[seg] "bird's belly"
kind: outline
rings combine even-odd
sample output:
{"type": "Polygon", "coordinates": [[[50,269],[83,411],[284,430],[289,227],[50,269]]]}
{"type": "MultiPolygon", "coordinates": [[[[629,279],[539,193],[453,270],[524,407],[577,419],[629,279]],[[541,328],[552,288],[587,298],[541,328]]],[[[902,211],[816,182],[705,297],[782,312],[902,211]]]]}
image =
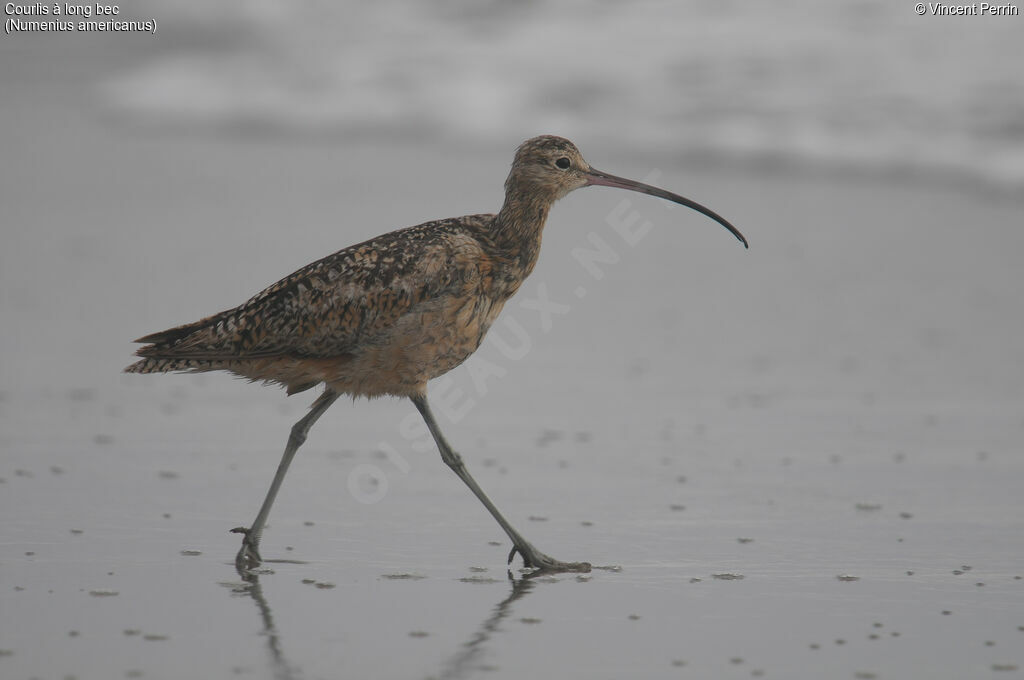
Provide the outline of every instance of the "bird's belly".
{"type": "Polygon", "coordinates": [[[427,380],[442,375],[463,362],[479,347],[487,331],[505,303],[488,297],[462,296],[438,299],[401,318],[398,322],[367,341],[346,360],[337,363],[324,379],[333,389],[356,396],[374,396],[387,395],[406,396],[425,392],[427,380]]]}

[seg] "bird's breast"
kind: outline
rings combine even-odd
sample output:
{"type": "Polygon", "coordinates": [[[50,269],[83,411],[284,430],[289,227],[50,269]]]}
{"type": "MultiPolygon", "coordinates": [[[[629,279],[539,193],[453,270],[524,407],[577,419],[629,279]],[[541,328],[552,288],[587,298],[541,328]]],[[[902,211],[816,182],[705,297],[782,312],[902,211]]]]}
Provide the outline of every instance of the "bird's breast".
{"type": "Polygon", "coordinates": [[[504,301],[482,296],[447,296],[422,305],[416,311],[405,316],[380,337],[366,344],[350,359],[337,365],[331,375],[325,376],[327,382],[340,391],[355,395],[376,396],[386,394],[403,396],[421,393],[429,380],[441,376],[462,363],[477,349],[503,306],[504,301]]]}
{"type": "Polygon", "coordinates": [[[462,363],[477,350],[507,300],[516,293],[527,273],[517,258],[510,258],[499,252],[489,252],[472,239],[459,239],[445,257],[428,257],[420,260],[423,280],[442,282],[439,288],[425,295],[421,292],[410,297],[416,301],[402,314],[385,325],[365,332],[351,359],[338,366],[338,372],[326,381],[341,392],[372,396],[380,394],[410,395],[422,393],[428,381],[444,374],[462,363]]]}

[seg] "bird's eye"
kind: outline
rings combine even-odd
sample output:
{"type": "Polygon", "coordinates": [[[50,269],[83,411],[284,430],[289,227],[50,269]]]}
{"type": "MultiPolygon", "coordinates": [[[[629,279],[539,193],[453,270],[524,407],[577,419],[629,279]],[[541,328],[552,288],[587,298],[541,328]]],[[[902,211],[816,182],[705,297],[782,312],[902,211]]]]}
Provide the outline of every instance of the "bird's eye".
{"type": "Polygon", "coordinates": [[[555,165],[559,168],[564,170],[569,168],[571,164],[570,159],[566,157],[561,157],[556,160],[555,165]]]}

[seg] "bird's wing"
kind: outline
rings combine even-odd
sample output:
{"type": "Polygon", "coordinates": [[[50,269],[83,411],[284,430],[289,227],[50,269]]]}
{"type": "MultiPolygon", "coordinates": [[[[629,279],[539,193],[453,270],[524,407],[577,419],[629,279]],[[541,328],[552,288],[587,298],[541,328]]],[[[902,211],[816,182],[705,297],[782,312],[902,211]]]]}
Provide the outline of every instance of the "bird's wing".
{"type": "Polygon", "coordinates": [[[146,358],[181,358],[211,360],[251,359],[279,356],[322,358],[336,357],[355,352],[362,343],[371,342],[399,319],[427,301],[462,290],[481,274],[473,264],[480,245],[453,227],[454,220],[442,220],[395,231],[342,250],[306,266],[254,296],[239,307],[181,326],[142,337],[137,342],[150,343],[136,352],[146,358]]]}

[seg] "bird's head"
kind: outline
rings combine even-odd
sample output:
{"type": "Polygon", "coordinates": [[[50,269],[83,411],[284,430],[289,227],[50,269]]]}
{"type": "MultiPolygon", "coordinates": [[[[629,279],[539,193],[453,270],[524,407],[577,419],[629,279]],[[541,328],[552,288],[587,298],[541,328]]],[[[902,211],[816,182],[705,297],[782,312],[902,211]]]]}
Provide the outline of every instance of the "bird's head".
{"type": "Polygon", "coordinates": [[[721,224],[747,247],[747,242],[741,233],[720,215],[698,203],[673,193],[635,181],[605,173],[590,166],[575,145],[567,139],[551,135],[543,135],[526,140],[517,148],[510,173],[505,184],[507,204],[511,200],[514,204],[525,199],[539,200],[547,206],[576,189],[588,186],[609,186],[649,194],[686,206],[707,216],[721,224]]]}
{"type": "Polygon", "coordinates": [[[559,199],[575,189],[588,185],[585,173],[591,169],[575,145],[567,139],[551,135],[543,135],[526,140],[517,149],[513,162],[511,171],[506,182],[506,191],[527,191],[540,194],[552,201],[559,199]]]}

